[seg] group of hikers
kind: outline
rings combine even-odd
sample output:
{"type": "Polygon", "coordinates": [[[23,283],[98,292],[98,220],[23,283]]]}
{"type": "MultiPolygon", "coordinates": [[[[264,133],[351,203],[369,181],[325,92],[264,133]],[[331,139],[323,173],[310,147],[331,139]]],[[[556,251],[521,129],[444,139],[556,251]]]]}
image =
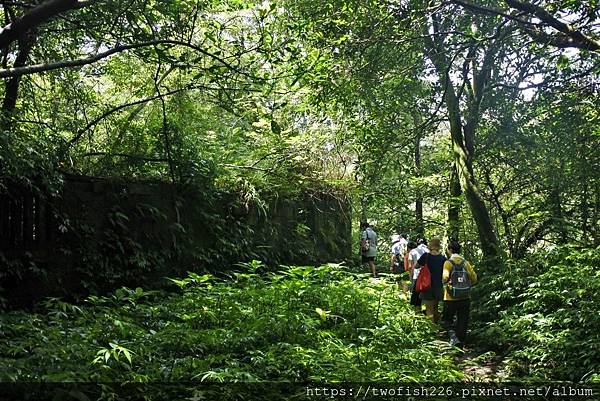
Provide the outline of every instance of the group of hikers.
{"type": "MultiPolygon", "coordinates": [[[[444,253],[440,238],[432,238],[428,241],[424,238],[420,238],[415,241],[409,240],[405,234],[394,234],[391,238],[391,245],[390,272],[397,275],[398,287],[409,292],[408,283],[410,283],[410,303],[418,314],[425,313],[434,323],[439,324],[448,331],[450,338],[450,343],[460,348],[465,345],[469,317],[471,297],[471,286],[477,282],[477,275],[472,265],[461,254],[461,245],[456,241],[450,241],[444,253]],[[443,300],[443,312],[439,313],[439,304],[443,300]]],[[[367,222],[361,222],[360,228],[361,232],[360,244],[362,263],[369,265],[373,277],[378,278],[377,268],[375,262],[377,254],[377,234],[367,222]]]]}

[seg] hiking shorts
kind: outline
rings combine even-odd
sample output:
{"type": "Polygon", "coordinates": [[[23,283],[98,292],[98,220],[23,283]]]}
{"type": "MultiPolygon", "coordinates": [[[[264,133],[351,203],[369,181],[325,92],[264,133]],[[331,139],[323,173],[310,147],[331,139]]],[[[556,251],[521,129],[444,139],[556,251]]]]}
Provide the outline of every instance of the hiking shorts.
{"type": "Polygon", "coordinates": [[[368,256],[362,255],[361,258],[363,264],[366,263],[376,260],[374,256],[368,256]]]}
{"type": "Polygon", "coordinates": [[[443,300],[443,287],[434,287],[436,288],[431,288],[430,290],[423,292],[419,295],[422,300],[427,301],[433,300],[438,302],[443,300]]]}

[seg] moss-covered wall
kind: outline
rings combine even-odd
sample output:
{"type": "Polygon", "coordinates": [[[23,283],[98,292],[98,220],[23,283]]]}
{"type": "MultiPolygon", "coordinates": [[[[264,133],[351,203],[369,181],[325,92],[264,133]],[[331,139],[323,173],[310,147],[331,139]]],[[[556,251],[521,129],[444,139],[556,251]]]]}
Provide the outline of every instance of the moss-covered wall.
{"type": "Polygon", "coordinates": [[[263,194],[263,205],[245,202],[239,194],[156,182],[130,182],[82,177],[68,177],[59,196],[44,204],[37,202],[38,209],[52,216],[41,216],[49,222],[44,235],[22,243],[4,244],[0,259],[5,265],[0,276],[3,296],[10,303],[23,304],[32,303],[45,296],[64,296],[75,298],[92,293],[102,293],[119,286],[161,287],[167,281],[163,278],[186,275],[188,271],[229,272],[236,263],[258,259],[273,267],[282,264],[315,264],[348,260],[351,252],[351,225],[348,205],[342,196],[319,192],[306,192],[293,195],[263,194]]]}

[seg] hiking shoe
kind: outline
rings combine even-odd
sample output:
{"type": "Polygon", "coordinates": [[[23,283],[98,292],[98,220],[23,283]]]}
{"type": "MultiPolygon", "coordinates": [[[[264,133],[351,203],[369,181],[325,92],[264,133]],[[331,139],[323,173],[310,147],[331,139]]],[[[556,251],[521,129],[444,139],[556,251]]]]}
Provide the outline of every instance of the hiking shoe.
{"type": "Polygon", "coordinates": [[[461,344],[454,331],[455,330],[449,330],[449,344],[452,346],[458,346],[458,344],[461,344]]]}

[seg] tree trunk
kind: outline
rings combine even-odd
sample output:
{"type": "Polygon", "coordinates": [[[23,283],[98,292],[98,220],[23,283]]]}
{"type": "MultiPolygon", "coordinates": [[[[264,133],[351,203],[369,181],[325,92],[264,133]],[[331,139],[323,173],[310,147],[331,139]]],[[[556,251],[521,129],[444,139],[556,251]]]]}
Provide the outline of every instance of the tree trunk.
{"type": "Polygon", "coordinates": [[[460,211],[462,206],[462,202],[461,198],[462,192],[456,167],[453,164],[452,168],[449,187],[448,208],[448,213],[447,236],[450,241],[460,241],[460,211]]]}
{"type": "MultiPolygon", "coordinates": [[[[18,91],[21,79],[21,76],[16,76],[9,79],[5,82],[5,93],[2,106],[2,127],[4,130],[8,130],[10,126],[11,115],[15,110],[18,97],[18,91]]],[[[20,67],[26,64],[28,58],[35,41],[35,36],[32,34],[28,34],[18,40],[19,50],[12,68],[20,67]]]]}
{"type": "MultiPolygon", "coordinates": [[[[417,185],[415,189],[415,210],[416,232],[417,236],[423,238],[425,234],[424,226],[423,209],[423,204],[421,188],[417,185]]],[[[420,150],[421,140],[421,135],[419,132],[415,140],[415,150],[414,154],[415,168],[415,176],[420,178],[421,170],[421,154],[420,150]]]]}
{"type": "Polygon", "coordinates": [[[587,179],[582,179],[582,195],[580,209],[581,218],[582,240],[583,244],[590,244],[591,242],[589,236],[589,204],[588,200],[589,190],[588,186],[587,179]]]}
{"type": "Polygon", "coordinates": [[[365,195],[364,194],[361,198],[360,205],[360,216],[359,221],[361,222],[365,222],[369,221],[367,219],[367,199],[365,195]]]}
{"type": "Polygon", "coordinates": [[[497,237],[494,231],[488,209],[483,200],[480,193],[474,178],[472,168],[467,167],[466,171],[459,170],[459,176],[461,176],[461,185],[465,193],[466,198],[469,205],[478,230],[479,240],[485,259],[496,260],[500,255],[500,249],[497,237]]]}
{"type": "Polygon", "coordinates": [[[489,260],[491,266],[496,266],[501,253],[498,239],[494,231],[489,212],[480,193],[473,169],[473,160],[476,128],[481,114],[480,106],[491,71],[498,42],[492,44],[484,53],[481,70],[477,70],[476,62],[472,61],[472,82],[462,82],[469,93],[465,114],[466,125],[463,127],[460,101],[455,88],[449,75],[452,63],[445,50],[443,39],[440,35],[439,21],[433,15],[432,20],[433,37],[429,35],[429,29],[424,33],[426,44],[430,52],[428,56],[434,65],[444,89],[444,99],[447,109],[450,128],[454,165],[457,172],[461,188],[464,194],[476,224],[480,244],[484,258],[489,260]]]}
{"type": "MultiPolygon", "coordinates": [[[[463,135],[452,135],[452,141],[455,159],[455,163],[457,170],[461,187],[465,194],[466,199],[476,224],[480,244],[484,257],[493,263],[501,254],[498,240],[494,230],[488,209],[484,202],[479,189],[475,176],[472,163],[472,145],[474,142],[475,132],[474,125],[468,124],[461,130],[460,119],[454,123],[454,127],[464,135],[464,141],[461,141],[463,135]]],[[[455,106],[458,110],[458,101],[455,106]]]]}
{"type": "Polygon", "coordinates": [[[592,225],[593,229],[592,233],[593,239],[593,246],[596,247],[600,246],[600,187],[600,182],[596,182],[595,189],[595,205],[593,215],[593,222],[596,222],[592,225]]]}
{"type": "Polygon", "coordinates": [[[591,166],[588,162],[588,157],[592,156],[591,152],[589,152],[587,144],[589,143],[588,135],[584,132],[580,132],[578,136],[576,146],[578,157],[578,168],[580,172],[580,176],[579,181],[581,185],[581,195],[580,199],[579,210],[581,221],[581,242],[586,245],[591,245],[592,242],[590,236],[590,184],[590,175],[589,175],[591,166]]]}
{"type": "Polygon", "coordinates": [[[559,235],[561,243],[565,243],[567,240],[567,231],[565,225],[562,207],[560,189],[556,186],[554,186],[549,194],[549,198],[550,206],[552,213],[552,218],[553,224],[559,235]]]}

